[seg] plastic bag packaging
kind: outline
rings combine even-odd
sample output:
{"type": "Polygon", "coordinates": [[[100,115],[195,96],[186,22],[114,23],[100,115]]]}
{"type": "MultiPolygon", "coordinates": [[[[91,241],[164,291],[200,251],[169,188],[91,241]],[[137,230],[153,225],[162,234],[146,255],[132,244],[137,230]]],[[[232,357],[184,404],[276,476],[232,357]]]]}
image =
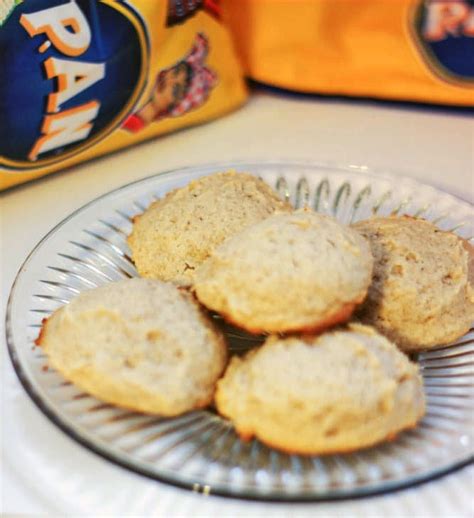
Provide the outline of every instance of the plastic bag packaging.
{"type": "Polygon", "coordinates": [[[215,118],[239,106],[247,97],[246,89],[226,24],[222,4],[217,0],[0,0],[0,190],[168,132],[215,118]]]}
{"type": "Polygon", "coordinates": [[[288,89],[321,94],[355,96],[465,106],[474,106],[474,0],[244,0],[234,1],[228,0],[230,25],[247,75],[255,80],[288,89]]]}

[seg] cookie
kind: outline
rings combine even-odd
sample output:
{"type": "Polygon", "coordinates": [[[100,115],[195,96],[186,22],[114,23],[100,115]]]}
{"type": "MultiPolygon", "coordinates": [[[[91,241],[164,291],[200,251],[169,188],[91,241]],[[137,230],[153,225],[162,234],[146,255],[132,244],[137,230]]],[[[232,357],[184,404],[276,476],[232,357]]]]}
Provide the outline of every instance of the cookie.
{"type": "Polygon", "coordinates": [[[277,210],[282,211],[291,211],[291,206],[285,202],[262,180],[249,174],[231,171],[198,178],[185,186],[169,193],[163,198],[154,203],[141,215],[135,218],[132,232],[128,239],[134,263],[140,276],[174,282],[180,285],[187,286],[192,285],[196,268],[226,239],[244,228],[265,218],[277,210]]]}
{"type": "Polygon", "coordinates": [[[361,307],[358,315],[362,322],[373,325],[405,351],[417,351],[452,342],[467,332],[474,319],[474,249],[468,242],[451,233],[443,231],[427,221],[406,216],[402,217],[376,217],[356,223],[353,227],[369,240],[374,258],[374,268],[373,279],[366,301],[361,307]]]}
{"type": "Polygon", "coordinates": [[[262,347],[251,351],[244,357],[233,357],[224,376],[218,383],[215,399],[218,411],[231,420],[242,439],[247,440],[255,436],[267,445],[290,453],[315,455],[346,452],[364,448],[394,437],[402,430],[414,427],[424,413],[425,405],[422,380],[417,367],[393,344],[370,327],[352,323],[346,329],[339,329],[317,336],[306,335],[283,338],[269,337],[262,347]]]}
{"type": "Polygon", "coordinates": [[[222,314],[225,319],[252,333],[279,333],[297,331],[309,332],[323,329],[349,318],[356,305],[364,299],[371,279],[372,259],[368,243],[355,231],[338,223],[334,218],[305,209],[289,214],[276,214],[250,227],[224,242],[196,272],[194,288],[198,299],[207,307],[222,314]]]}
{"type": "Polygon", "coordinates": [[[106,402],[140,412],[172,416],[208,405],[213,397],[216,382],[225,367],[227,350],[223,337],[190,294],[172,285],[155,280],[132,279],[109,284],[82,293],[68,304],[56,311],[45,322],[37,342],[44,350],[52,366],[81,389],[106,402]]]}

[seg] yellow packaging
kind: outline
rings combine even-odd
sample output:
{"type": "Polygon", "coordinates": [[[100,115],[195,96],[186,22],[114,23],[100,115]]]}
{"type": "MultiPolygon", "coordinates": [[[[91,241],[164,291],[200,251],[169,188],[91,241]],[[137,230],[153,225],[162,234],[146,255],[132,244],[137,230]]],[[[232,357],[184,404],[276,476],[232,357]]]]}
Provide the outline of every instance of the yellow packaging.
{"type": "Polygon", "coordinates": [[[176,129],[210,120],[235,108],[246,99],[246,91],[219,0],[26,0],[0,0],[0,190],[176,129]]]}
{"type": "Polygon", "coordinates": [[[229,19],[246,73],[253,79],[287,89],[335,95],[358,96],[442,104],[474,106],[474,2],[470,0],[244,0],[236,1],[228,0],[229,19]]]}

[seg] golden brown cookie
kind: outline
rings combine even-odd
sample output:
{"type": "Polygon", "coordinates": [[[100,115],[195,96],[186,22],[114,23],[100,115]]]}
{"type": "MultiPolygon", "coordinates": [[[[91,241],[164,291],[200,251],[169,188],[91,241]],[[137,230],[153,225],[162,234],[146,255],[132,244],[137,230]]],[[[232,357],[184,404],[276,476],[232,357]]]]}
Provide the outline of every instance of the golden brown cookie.
{"type": "Polygon", "coordinates": [[[218,383],[216,401],[218,411],[231,420],[242,439],[249,439],[254,436],[266,444],[289,453],[306,454],[323,454],[347,452],[370,446],[387,439],[392,439],[402,430],[414,427],[424,413],[425,405],[422,380],[417,366],[385,338],[370,327],[353,324],[347,327],[317,336],[270,337],[261,348],[255,349],[242,358],[233,357],[224,376],[218,383]]]}
{"type": "Polygon", "coordinates": [[[194,289],[199,300],[207,307],[222,314],[227,320],[253,333],[287,332],[300,331],[313,332],[347,320],[356,306],[364,299],[371,279],[372,259],[368,243],[355,231],[339,223],[333,218],[305,209],[288,214],[276,214],[246,229],[224,242],[196,272],[194,289]]]}
{"type": "Polygon", "coordinates": [[[141,412],[171,416],[208,405],[213,397],[216,382],[225,367],[227,351],[223,337],[190,294],[172,285],[155,280],[133,279],[109,284],[83,293],[55,312],[45,323],[37,343],[42,347],[49,358],[50,364],[68,379],[85,391],[106,402],[141,412]]]}
{"type": "Polygon", "coordinates": [[[408,351],[421,350],[453,341],[466,333],[474,320],[473,247],[466,241],[451,233],[443,231],[427,221],[410,217],[376,217],[352,225],[370,242],[374,260],[373,280],[366,301],[361,307],[358,315],[363,322],[373,325],[402,349],[408,351]]]}
{"type": "Polygon", "coordinates": [[[192,284],[196,268],[226,239],[244,228],[265,218],[277,210],[282,211],[291,211],[291,206],[279,198],[277,194],[262,180],[250,174],[229,171],[199,178],[182,188],[174,190],[153,204],[141,215],[135,218],[132,232],[128,241],[138,273],[143,277],[160,279],[187,286],[192,284]]]}

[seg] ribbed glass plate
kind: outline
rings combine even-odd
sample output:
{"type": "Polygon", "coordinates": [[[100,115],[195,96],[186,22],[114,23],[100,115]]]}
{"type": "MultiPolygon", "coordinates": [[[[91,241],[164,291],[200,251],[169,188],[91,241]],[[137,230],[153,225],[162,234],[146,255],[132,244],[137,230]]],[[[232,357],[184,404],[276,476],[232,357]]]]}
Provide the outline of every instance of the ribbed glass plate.
{"type": "MultiPolygon", "coordinates": [[[[131,228],[131,218],[146,208],[151,201],[199,176],[232,167],[259,175],[296,206],[308,205],[321,212],[332,214],[345,223],[380,214],[408,214],[425,218],[472,241],[473,210],[469,204],[441,191],[406,178],[371,172],[364,168],[341,168],[293,163],[233,163],[183,169],[160,174],[123,187],[97,199],[75,212],[50,232],[37,246],[23,265],[13,286],[7,312],[7,342],[15,369],[26,390],[43,412],[69,435],[88,448],[117,463],[147,476],[207,494],[219,494],[259,499],[304,500],[352,497],[398,488],[439,475],[472,461],[474,449],[474,329],[455,343],[418,356],[424,378],[428,404],[426,416],[416,429],[402,434],[393,442],[351,454],[314,457],[284,454],[266,447],[256,440],[243,444],[236,435],[230,424],[209,410],[192,412],[177,418],[152,417],[120,409],[96,400],[66,381],[50,367],[40,348],[33,346],[43,318],[84,290],[109,282],[136,275],[125,239],[131,228]]],[[[256,344],[254,339],[232,328],[227,328],[232,352],[241,352],[256,344]]]]}

